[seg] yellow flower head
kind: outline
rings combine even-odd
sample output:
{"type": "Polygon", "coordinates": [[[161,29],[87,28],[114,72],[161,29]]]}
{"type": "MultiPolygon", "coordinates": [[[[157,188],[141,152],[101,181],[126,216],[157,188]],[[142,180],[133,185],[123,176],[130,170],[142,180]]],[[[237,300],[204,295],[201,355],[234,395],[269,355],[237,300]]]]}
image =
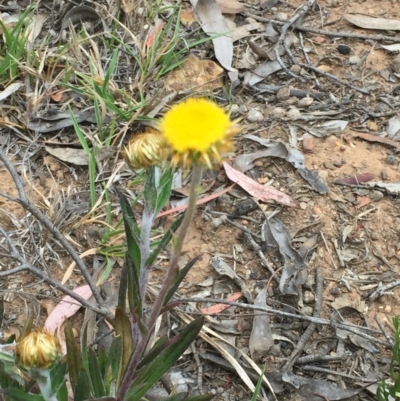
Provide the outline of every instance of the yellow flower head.
{"type": "Polygon", "coordinates": [[[221,161],[220,153],[232,149],[232,136],[239,131],[235,123],[230,120],[229,116],[223,109],[213,102],[205,99],[191,98],[172,107],[164,116],[160,123],[160,129],[172,151],[172,164],[177,165],[189,166],[192,164],[203,164],[210,168],[212,160],[221,161]]]}
{"type": "Polygon", "coordinates": [[[61,355],[61,346],[58,337],[44,329],[37,329],[24,336],[17,342],[16,349],[16,355],[18,364],[25,368],[33,368],[45,369],[50,367],[61,355]]]}
{"type": "Polygon", "coordinates": [[[140,134],[133,136],[124,150],[124,159],[129,166],[134,169],[147,168],[153,165],[158,165],[166,156],[166,147],[165,140],[159,132],[155,130],[150,129],[140,134]]]}

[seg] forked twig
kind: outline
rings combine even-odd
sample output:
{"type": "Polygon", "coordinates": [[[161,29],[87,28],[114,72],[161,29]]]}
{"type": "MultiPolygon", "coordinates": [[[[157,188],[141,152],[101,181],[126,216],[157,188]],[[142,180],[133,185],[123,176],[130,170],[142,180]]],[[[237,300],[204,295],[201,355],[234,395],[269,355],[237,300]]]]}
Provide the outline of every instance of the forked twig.
{"type": "MultiPolygon", "coordinates": [[[[31,213],[61,244],[75,262],[90,288],[98,306],[97,312],[109,319],[114,319],[108,308],[104,307],[104,302],[94,281],[87,269],[83,261],[75,250],[65,237],[51,221],[36,207],[34,203],[30,201],[26,194],[23,183],[15,168],[1,148],[0,150],[0,159],[10,174],[14,182],[18,192],[18,198],[16,198],[4,193],[0,193],[0,195],[16,203],[20,204],[23,208],[31,213]]],[[[35,274],[41,275],[44,280],[61,289],[60,284],[54,280],[47,276],[33,266],[33,270],[26,265],[27,262],[24,258],[24,262],[20,261],[21,265],[17,269],[24,266],[35,274]]],[[[75,293],[71,291],[67,292],[67,288],[62,286],[64,292],[78,300],[75,293]]],[[[82,304],[83,298],[79,300],[82,304]]],[[[9,241],[6,242],[10,245],[9,241]]],[[[5,233],[3,229],[3,235],[5,233]]],[[[85,301],[87,305],[89,304],[85,301]]]]}

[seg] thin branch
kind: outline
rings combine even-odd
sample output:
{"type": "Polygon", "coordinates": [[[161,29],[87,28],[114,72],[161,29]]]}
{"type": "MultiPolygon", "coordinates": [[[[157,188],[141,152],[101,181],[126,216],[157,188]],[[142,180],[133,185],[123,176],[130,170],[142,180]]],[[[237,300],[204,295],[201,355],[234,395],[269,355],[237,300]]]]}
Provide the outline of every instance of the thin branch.
{"type": "MultiPolygon", "coordinates": [[[[10,248],[10,253],[8,257],[12,258],[19,262],[21,265],[12,269],[0,273],[0,277],[4,277],[22,271],[27,270],[52,286],[60,290],[74,299],[78,302],[83,306],[92,310],[99,314],[104,315],[104,311],[98,308],[92,306],[92,304],[72,290],[50,277],[34,266],[28,261],[24,259],[18,251],[15,245],[6,231],[0,226],[0,232],[4,237],[6,241],[10,248]]],[[[114,318],[111,314],[108,318],[114,318]]]]}
{"type": "MultiPolygon", "coordinates": [[[[304,349],[309,339],[317,327],[316,323],[311,323],[304,332],[300,338],[293,351],[290,357],[286,362],[282,368],[283,371],[288,371],[292,368],[296,361],[299,357],[304,349]]],[[[318,267],[316,271],[316,296],[313,317],[319,318],[321,310],[322,305],[323,285],[323,281],[322,268],[318,267]]]]}
{"type": "MultiPolygon", "coordinates": [[[[294,26],[293,28],[294,30],[332,37],[354,38],[357,39],[377,41],[383,41],[400,42],[400,36],[371,35],[365,34],[356,34],[349,32],[332,32],[320,29],[313,28],[304,26],[294,26]]],[[[244,16],[252,18],[260,22],[272,23],[276,25],[282,25],[286,24],[286,22],[265,18],[254,14],[248,13],[243,13],[244,16]]]]}
{"type": "Polygon", "coordinates": [[[223,300],[212,298],[182,298],[173,299],[177,302],[186,303],[190,302],[193,303],[202,302],[207,303],[224,304],[239,307],[246,309],[256,310],[273,314],[318,324],[330,326],[335,329],[338,328],[344,329],[366,339],[386,346],[388,342],[373,337],[361,331],[362,330],[376,334],[381,334],[381,332],[377,330],[362,326],[353,325],[351,324],[337,323],[327,319],[312,317],[314,316],[299,315],[274,309],[270,307],[261,307],[240,302],[223,300]]]}
{"type": "Polygon", "coordinates": [[[20,177],[12,164],[2,149],[0,149],[0,160],[2,161],[9,172],[16,186],[19,196],[17,199],[11,199],[7,195],[6,198],[18,203],[25,209],[29,211],[36,219],[46,227],[49,231],[61,244],[75,262],[85,279],[91,290],[98,305],[102,311],[102,315],[110,314],[109,310],[104,307],[104,303],[99,290],[87,269],[83,261],[65,237],[55,226],[28,198],[24,189],[24,185],[20,177]]]}

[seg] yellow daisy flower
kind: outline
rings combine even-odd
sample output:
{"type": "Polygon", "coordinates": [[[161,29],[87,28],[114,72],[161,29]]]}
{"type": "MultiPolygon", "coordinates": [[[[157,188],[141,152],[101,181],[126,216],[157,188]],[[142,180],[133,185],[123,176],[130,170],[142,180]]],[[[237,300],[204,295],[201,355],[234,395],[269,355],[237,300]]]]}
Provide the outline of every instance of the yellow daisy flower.
{"type": "Polygon", "coordinates": [[[126,162],[132,169],[147,168],[153,165],[161,164],[162,160],[167,156],[165,139],[157,130],[150,129],[140,134],[133,136],[124,150],[123,155],[126,162]]]}
{"type": "Polygon", "coordinates": [[[160,129],[167,143],[171,149],[172,154],[171,159],[172,164],[187,167],[193,164],[204,165],[211,169],[211,161],[220,161],[221,157],[220,153],[231,149],[233,145],[232,142],[232,136],[239,131],[235,121],[231,121],[229,116],[223,109],[213,102],[202,98],[190,98],[172,107],[164,116],[160,123],[160,129]]]}
{"type": "Polygon", "coordinates": [[[18,364],[25,368],[35,368],[44,369],[50,367],[61,355],[61,345],[57,336],[44,329],[37,329],[24,336],[17,342],[16,349],[16,355],[18,364]]]}

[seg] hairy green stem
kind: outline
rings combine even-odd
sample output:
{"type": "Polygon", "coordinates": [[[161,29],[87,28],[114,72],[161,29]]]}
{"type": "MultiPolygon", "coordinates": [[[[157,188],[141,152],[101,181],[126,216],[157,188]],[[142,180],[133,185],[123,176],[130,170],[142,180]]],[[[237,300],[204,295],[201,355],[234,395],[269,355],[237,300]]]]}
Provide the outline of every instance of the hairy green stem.
{"type": "Polygon", "coordinates": [[[159,293],[154,302],[151,313],[146,323],[148,334],[140,340],[129,362],[117,397],[117,401],[124,401],[126,396],[130,389],[135,376],[135,372],[142,356],[145,350],[157,320],[163,307],[165,298],[174,281],[177,277],[179,273],[179,268],[178,263],[182,250],[186,234],[195,214],[197,197],[199,192],[199,186],[201,179],[203,170],[201,166],[194,166],[192,174],[190,193],[188,201],[188,206],[184,218],[180,227],[175,242],[173,239],[173,252],[164,281],[159,293]]]}

